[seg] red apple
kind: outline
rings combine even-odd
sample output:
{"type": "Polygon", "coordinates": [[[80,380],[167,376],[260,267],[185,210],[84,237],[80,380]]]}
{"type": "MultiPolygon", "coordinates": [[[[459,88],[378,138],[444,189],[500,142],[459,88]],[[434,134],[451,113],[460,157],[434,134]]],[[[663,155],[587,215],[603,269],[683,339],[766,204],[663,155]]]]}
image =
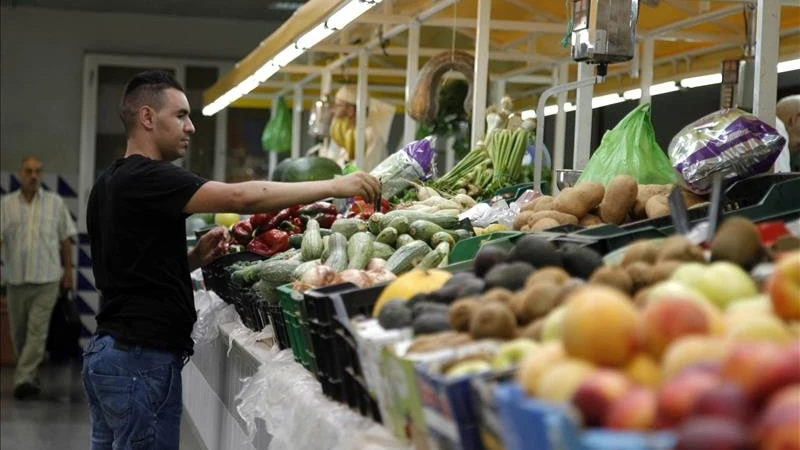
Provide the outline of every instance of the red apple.
{"type": "Polygon", "coordinates": [[[768,289],[774,313],[785,320],[800,320],[800,251],[796,251],[783,256],[775,267],[775,271],[768,283],[768,289]]]}
{"type": "Polygon", "coordinates": [[[703,392],[698,396],[691,409],[690,416],[708,416],[725,417],[744,422],[751,416],[751,408],[748,400],[741,387],[733,383],[728,382],[724,382],[703,392]]]}
{"type": "Polygon", "coordinates": [[[649,302],[645,307],[642,313],[644,343],[649,353],[657,358],[661,357],[667,347],[673,342],[686,335],[711,335],[712,325],[705,307],[695,300],[675,297],[668,297],[655,301],[649,302]]]}
{"type": "Polygon", "coordinates": [[[800,397],[784,398],[778,402],[771,402],[763,412],[755,427],[755,435],[761,450],[795,450],[800,449],[800,397]]]}
{"type": "Polygon", "coordinates": [[[793,384],[800,383],[800,341],[795,341],[781,348],[781,353],[776,359],[768,360],[756,375],[756,378],[751,393],[753,400],[759,404],[765,401],[774,393],[782,388],[793,384]]]}
{"type": "Polygon", "coordinates": [[[677,440],[675,450],[749,450],[755,448],[745,425],[729,418],[713,417],[693,417],[684,423],[678,431],[677,440]]]}
{"type": "Polygon", "coordinates": [[[616,402],[612,404],[605,417],[605,426],[612,429],[633,430],[647,430],[652,428],[655,424],[657,413],[657,402],[655,392],[646,388],[634,387],[621,396],[616,402]]]}
{"type": "Polygon", "coordinates": [[[704,370],[691,370],[683,372],[676,377],[666,382],[658,392],[658,403],[659,423],[663,425],[673,425],[679,423],[688,416],[698,398],[705,392],[715,387],[721,383],[720,378],[714,374],[704,370]]]}
{"type": "Polygon", "coordinates": [[[783,349],[779,345],[769,342],[741,342],[735,344],[723,362],[722,377],[740,385],[750,399],[756,401],[773,390],[770,386],[781,383],[770,380],[774,378],[778,381],[784,377],[777,375],[772,375],[773,369],[782,366],[781,358],[785,358],[783,349]]]}
{"type": "Polygon", "coordinates": [[[611,406],[615,402],[634,386],[632,382],[624,375],[617,371],[606,369],[600,369],[591,373],[582,381],[573,398],[573,404],[580,410],[586,426],[602,426],[603,420],[611,406]]]}

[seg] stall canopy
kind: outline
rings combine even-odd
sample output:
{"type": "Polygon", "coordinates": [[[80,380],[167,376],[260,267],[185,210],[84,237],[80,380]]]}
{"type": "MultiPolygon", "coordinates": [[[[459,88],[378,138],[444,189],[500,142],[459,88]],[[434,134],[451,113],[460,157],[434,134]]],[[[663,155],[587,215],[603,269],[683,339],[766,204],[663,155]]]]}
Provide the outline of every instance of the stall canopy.
{"type": "MultiPolygon", "coordinates": [[[[296,86],[302,86],[302,98],[308,103],[341,83],[356,82],[360,50],[368,52],[369,91],[401,108],[405,102],[408,77],[415,68],[409,54],[419,68],[432,56],[453,48],[475,51],[480,4],[490,6],[488,80],[516,100],[518,108],[533,107],[540,93],[553,84],[559,65],[569,71],[571,81],[577,77],[577,64],[570,64],[569,49],[562,44],[568,31],[569,1],[538,0],[385,0],[376,2],[352,0],[310,0],[204,94],[204,114],[213,114],[226,106],[268,108],[275,96],[291,94],[296,86]],[[348,8],[361,8],[353,14],[365,11],[350,23],[351,14],[341,13],[348,8]]],[[[742,56],[752,18],[748,20],[747,8],[756,5],[740,1],[641,0],[638,21],[639,54],[630,62],[610,66],[606,82],[595,87],[594,96],[614,93],[631,97],[640,86],[640,75],[652,61],[652,85],[709,74],[719,74],[723,60],[742,56]]],[[[762,1],[758,3],[780,5],[778,61],[800,59],[800,3],[796,0],[762,1]]]]}

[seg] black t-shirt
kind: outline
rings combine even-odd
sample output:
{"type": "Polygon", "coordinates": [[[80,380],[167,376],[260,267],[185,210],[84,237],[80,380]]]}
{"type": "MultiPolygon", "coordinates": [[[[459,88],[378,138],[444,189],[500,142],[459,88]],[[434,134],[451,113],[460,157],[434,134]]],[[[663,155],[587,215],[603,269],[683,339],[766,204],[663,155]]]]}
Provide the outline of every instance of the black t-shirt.
{"type": "Polygon", "coordinates": [[[114,162],[96,182],[91,192],[87,209],[87,228],[90,239],[95,282],[101,296],[101,307],[97,317],[97,333],[111,335],[126,342],[152,348],[192,353],[193,343],[190,335],[196,318],[187,256],[184,207],[194,194],[207,180],[168,162],[152,160],[140,155],[134,155],[114,162]]]}

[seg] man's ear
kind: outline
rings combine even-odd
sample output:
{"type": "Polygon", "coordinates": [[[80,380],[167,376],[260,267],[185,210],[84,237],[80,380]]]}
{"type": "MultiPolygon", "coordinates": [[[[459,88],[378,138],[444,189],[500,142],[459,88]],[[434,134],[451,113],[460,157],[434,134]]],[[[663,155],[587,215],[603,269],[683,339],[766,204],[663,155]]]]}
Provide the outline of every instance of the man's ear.
{"type": "Polygon", "coordinates": [[[148,106],[142,106],[137,113],[137,119],[144,128],[145,129],[150,130],[154,128],[155,124],[155,110],[148,106]]]}

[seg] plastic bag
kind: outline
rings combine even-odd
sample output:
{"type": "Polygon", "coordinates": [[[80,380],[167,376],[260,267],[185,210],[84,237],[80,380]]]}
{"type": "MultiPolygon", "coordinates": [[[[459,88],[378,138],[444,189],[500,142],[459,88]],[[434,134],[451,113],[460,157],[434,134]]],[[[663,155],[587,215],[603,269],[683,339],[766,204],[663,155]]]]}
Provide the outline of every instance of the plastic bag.
{"type": "Polygon", "coordinates": [[[432,145],[432,137],[428,137],[421,140],[411,142],[402,149],[389,156],[374,169],[370,173],[382,183],[382,196],[387,199],[392,198],[416,182],[427,179],[435,174],[435,163],[434,159],[435,149],[432,145]]]}
{"type": "Polygon", "coordinates": [[[279,97],[274,110],[274,115],[264,128],[261,139],[263,151],[271,152],[287,152],[291,150],[292,134],[292,114],[283,97],[279,97]]]}
{"type": "Polygon", "coordinates": [[[680,176],[686,187],[697,194],[705,194],[711,191],[713,175],[722,172],[724,181],[733,181],[765,172],[770,169],[779,155],[785,143],[785,139],[772,127],[761,121],[756,116],[737,109],[724,109],[708,115],[683,128],[671,141],[668,152],[671,163],[680,176]]]}
{"type": "Polygon", "coordinates": [[[671,184],[676,182],[677,177],[666,155],[656,142],[654,130],[651,121],[651,105],[647,103],[637,107],[618,123],[613,129],[606,132],[603,137],[600,145],[592,156],[577,183],[592,181],[602,182],[605,186],[617,175],[626,174],[635,178],[639,184],[671,184]]]}
{"type": "Polygon", "coordinates": [[[227,304],[213,291],[201,290],[194,291],[195,308],[197,312],[197,319],[193,327],[191,337],[196,345],[211,342],[217,338],[219,334],[219,325],[224,323],[233,322],[238,318],[234,306],[227,304]]]}

